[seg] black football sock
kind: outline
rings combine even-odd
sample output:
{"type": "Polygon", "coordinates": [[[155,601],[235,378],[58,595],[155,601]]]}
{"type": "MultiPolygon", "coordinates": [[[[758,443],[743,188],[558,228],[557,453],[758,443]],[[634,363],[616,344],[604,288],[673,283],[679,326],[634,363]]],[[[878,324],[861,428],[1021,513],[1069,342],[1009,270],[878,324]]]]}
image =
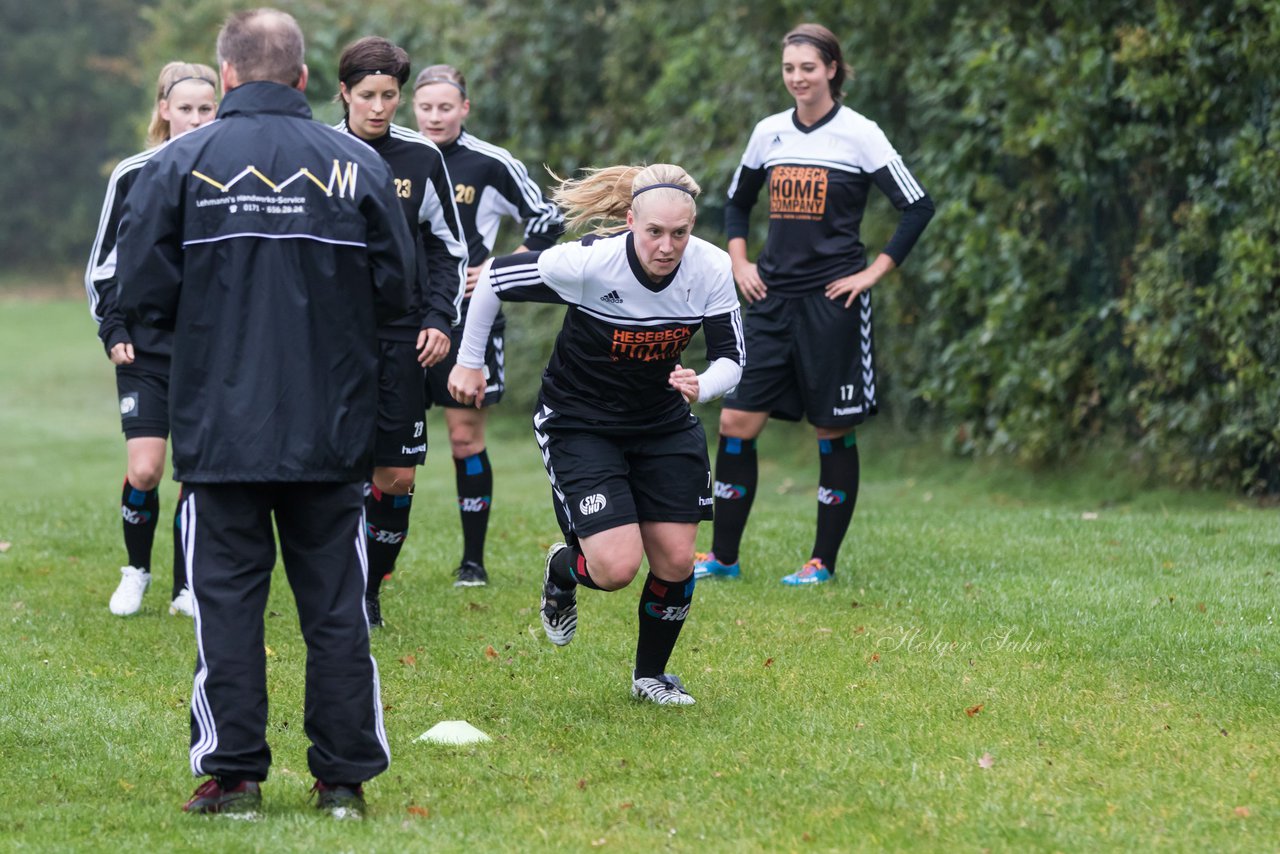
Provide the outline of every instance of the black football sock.
{"type": "Polygon", "coordinates": [[[121,503],[124,539],[129,565],[149,572],[153,544],[158,524],[159,499],[157,489],[142,491],[132,486],[126,477],[124,482],[121,503]]]}
{"type": "Polygon", "coordinates": [[[384,577],[392,573],[397,559],[409,531],[409,526],[412,495],[393,495],[384,493],[375,486],[371,485],[365,499],[365,508],[368,560],[367,596],[376,596],[384,577]]]}
{"type": "Polygon", "coordinates": [[[570,545],[557,553],[551,560],[550,573],[551,579],[558,587],[568,590],[579,584],[591,589],[603,590],[590,576],[585,557],[576,545],[570,545]]]}
{"type": "Polygon", "coordinates": [[[181,515],[183,495],[180,487],[175,508],[173,532],[173,583],[171,599],[175,599],[181,591],[187,584],[187,579],[184,552],[182,546],[181,523],[181,515]]]}
{"type": "Polygon", "coordinates": [[[665,582],[650,573],[644,583],[638,607],[638,630],[635,671],[636,678],[657,677],[664,673],[688,613],[695,585],[691,576],[683,582],[665,582]]]}
{"type": "Polygon", "coordinates": [[[460,512],[463,537],[463,560],[483,565],[485,543],[492,499],[493,476],[486,449],[474,455],[454,460],[457,497],[460,512]]]}
{"type": "Polygon", "coordinates": [[[716,461],[714,491],[715,497],[712,550],[718,563],[729,565],[738,562],[740,543],[755,495],[758,479],[758,460],[755,440],[720,436],[716,461]]]}
{"type": "Polygon", "coordinates": [[[820,466],[816,533],[812,556],[819,559],[834,574],[839,551],[853,515],[859,487],[859,458],[855,434],[851,433],[843,437],[832,440],[819,440],[820,466]]]}

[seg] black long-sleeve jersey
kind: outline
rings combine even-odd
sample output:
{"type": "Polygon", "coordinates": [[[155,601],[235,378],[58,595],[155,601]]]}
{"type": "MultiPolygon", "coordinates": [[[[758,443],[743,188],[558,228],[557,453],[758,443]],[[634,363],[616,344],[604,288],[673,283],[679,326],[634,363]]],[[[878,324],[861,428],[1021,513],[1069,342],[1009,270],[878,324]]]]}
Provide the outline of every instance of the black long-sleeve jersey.
{"type": "Polygon", "coordinates": [[[642,269],[630,230],[600,240],[592,236],[542,251],[495,258],[489,272],[491,287],[501,300],[561,303],[569,306],[544,375],[539,400],[556,412],[604,427],[657,431],[680,426],[690,417],[689,405],[667,380],[698,328],[704,328],[708,363],[723,357],[745,365],[741,317],[728,256],[722,249],[692,236],[677,269],[655,284],[642,269]]]}
{"type": "Polygon", "coordinates": [[[172,334],[168,331],[145,326],[129,327],[117,302],[119,287],[117,276],[117,243],[119,226],[126,198],[141,170],[159,149],[151,148],[123,160],[114,169],[110,177],[95,239],[85,274],[85,286],[91,315],[98,324],[98,334],[108,354],[117,343],[131,343],[135,346],[135,366],[166,372],[172,349],[172,334]]]}
{"type": "MultiPolygon", "coordinates": [[[[388,132],[376,140],[362,140],[376,150],[392,170],[397,193],[409,225],[419,233],[417,281],[421,311],[379,328],[379,337],[390,340],[415,340],[419,329],[434,328],[448,334],[452,326],[460,321],[461,302],[466,284],[467,238],[456,204],[449,172],[442,153],[435,144],[417,132],[392,124],[388,132]]],[[[354,135],[344,119],[336,128],[354,135]]]]}
{"type": "Polygon", "coordinates": [[[481,140],[464,129],[458,138],[441,148],[453,183],[455,200],[468,241],[469,265],[477,266],[487,259],[493,249],[503,216],[525,223],[523,244],[529,251],[539,251],[554,245],[565,232],[563,215],[555,205],[545,199],[540,188],[532,179],[523,163],[501,147],[481,140]]]}
{"type": "Polygon", "coordinates": [[[877,186],[902,213],[897,229],[884,250],[900,266],[935,212],[933,202],[902,161],[877,124],[847,107],[838,104],[813,126],[800,125],[794,108],[767,118],[756,125],[730,187],[725,228],[728,238],[747,237],[750,212],[761,188],[767,183],[770,221],[766,244],[757,259],[759,274],[772,293],[782,296],[806,294],[821,290],[833,280],[859,272],[866,266],[866,251],[859,235],[871,184],[877,186]]]}

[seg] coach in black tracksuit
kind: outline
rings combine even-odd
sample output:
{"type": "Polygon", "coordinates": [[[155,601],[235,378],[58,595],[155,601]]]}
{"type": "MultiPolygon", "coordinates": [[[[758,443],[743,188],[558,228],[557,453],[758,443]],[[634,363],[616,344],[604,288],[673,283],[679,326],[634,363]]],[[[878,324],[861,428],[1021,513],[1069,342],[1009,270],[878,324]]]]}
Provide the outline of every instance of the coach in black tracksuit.
{"type": "Polygon", "coordinates": [[[362,598],[366,573],[361,489],[372,462],[377,390],[377,323],[412,308],[413,242],[385,163],[368,146],[309,118],[301,34],[292,18],[271,9],[233,15],[217,41],[226,94],[217,121],[166,146],[144,169],[126,203],[120,238],[120,305],[132,322],[175,329],[170,402],[174,477],[189,489],[182,528],[195,609],[198,656],[192,701],[191,766],[195,774],[213,774],[187,805],[191,811],[215,812],[266,777],[271,757],[265,738],[267,715],[263,622],[275,552],[273,517],[308,650],[305,723],[310,768],[320,786],[358,786],[387,768],[389,756],[362,598]]]}

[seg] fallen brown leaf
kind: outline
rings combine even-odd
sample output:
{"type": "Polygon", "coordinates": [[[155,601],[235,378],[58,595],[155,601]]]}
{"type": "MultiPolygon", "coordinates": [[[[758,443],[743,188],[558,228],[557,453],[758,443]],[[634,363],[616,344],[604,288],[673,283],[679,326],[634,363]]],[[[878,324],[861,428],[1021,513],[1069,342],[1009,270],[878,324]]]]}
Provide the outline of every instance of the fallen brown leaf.
{"type": "Polygon", "coordinates": [[[1250,810],[1245,806],[1236,806],[1233,813],[1238,817],[1243,818],[1248,818],[1250,815],[1250,810]]]}
{"type": "Polygon", "coordinates": [[[584,778],[580,778],[577,783],[577,787],[581,790],[585,790],[587,782],[584,778]]]}
{"type": "Polygon", "coordinates": [[[763,666],[767,668],[771,666],[774,661],[772,657],[765,659],[763,666]]]}
{"type": "Polygon", "coordinates": [[[629,802],[625,802],[619,805],[619,809],[624,810],[628,810],[633,808],[633,803],[629,802]]]}
{"type": "Polygon", "coordinates": [[[880,657],[878,653],[873,653],[869,659],[869,663],[876,663],[880,661],[880,657]]]}
{"type": "Polygon", "coordinates": [[[430,818],[430,810],[426,807],[411,804],[407,808],[407,812],[411,815],[422,818],[430,818]]]}
{"type": "Polygon", "coordinates": [[[488,645],[485,650],[485,657],[491,660],[496,659],[500,656],[492,645],[488,645]]]}
{"type": "Polygon", "coordinates": [[[400,663],[406,666],[416,666],[416,657],[411,654],[407,654],[399,659],[400,663]]]}
{"type": "Polygon", "coordinates": [[[981,703],[965,709],[966,715],[970,717],[974,717],[982,711],[984,704],[981,703]]]}

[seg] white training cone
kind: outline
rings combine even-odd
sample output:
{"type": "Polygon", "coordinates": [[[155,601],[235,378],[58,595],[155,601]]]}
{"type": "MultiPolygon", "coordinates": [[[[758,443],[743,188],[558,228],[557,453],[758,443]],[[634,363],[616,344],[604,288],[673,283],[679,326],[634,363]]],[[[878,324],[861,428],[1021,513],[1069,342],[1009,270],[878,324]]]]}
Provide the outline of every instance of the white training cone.
{"type": "Polygon", "coordinates": [[[466,721],[441,721],[420,736],[417,740],[441,744],[462,745],[490,741],[489,736],[466,721]]]}

